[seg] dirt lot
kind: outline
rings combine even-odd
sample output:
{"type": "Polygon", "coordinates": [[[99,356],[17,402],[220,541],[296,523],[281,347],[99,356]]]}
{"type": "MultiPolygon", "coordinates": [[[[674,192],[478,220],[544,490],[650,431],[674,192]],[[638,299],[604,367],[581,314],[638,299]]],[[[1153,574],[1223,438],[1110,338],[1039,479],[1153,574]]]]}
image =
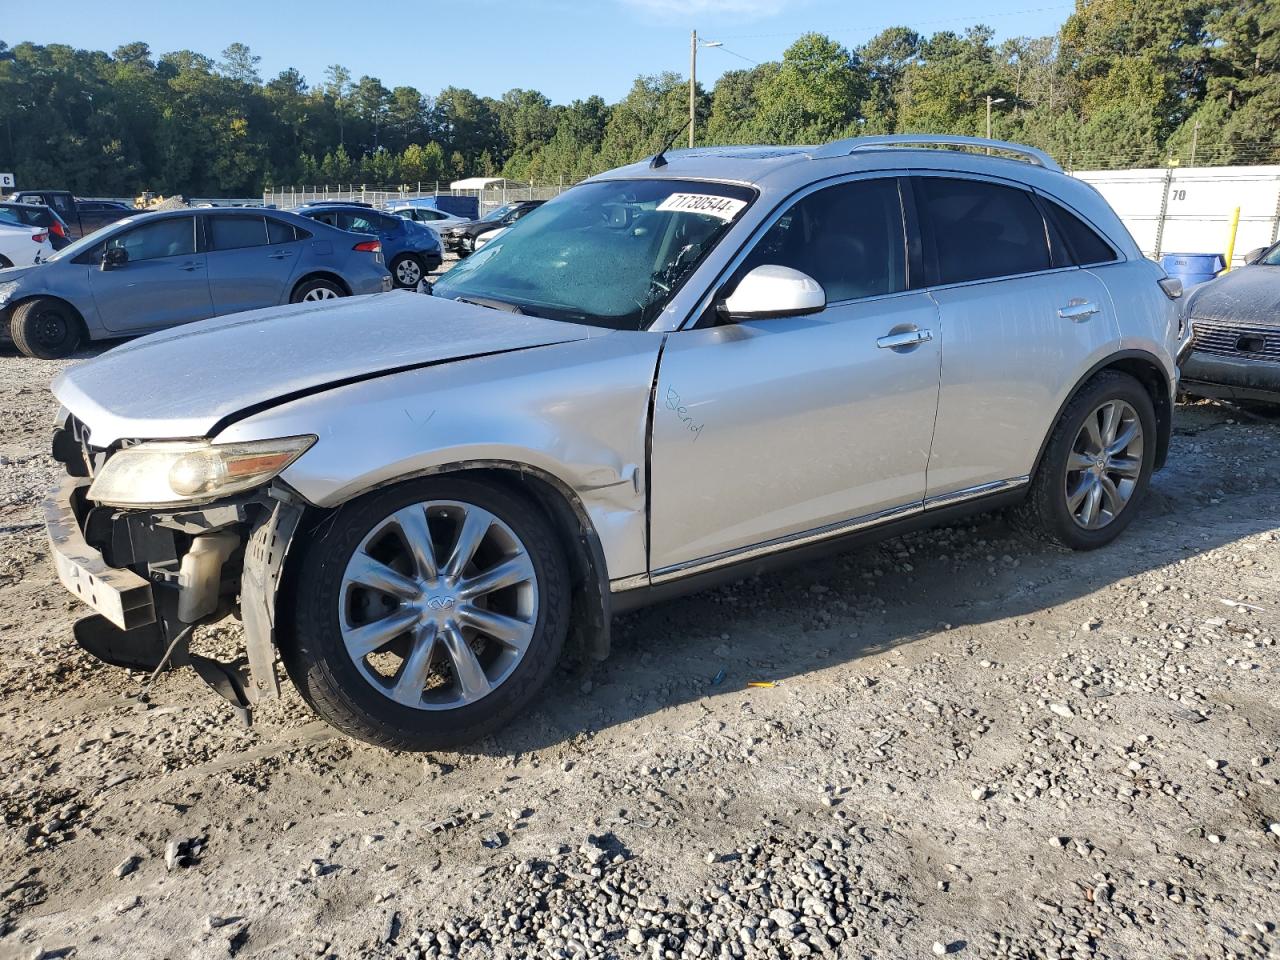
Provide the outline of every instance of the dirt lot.
{"type": "MultiPolygon", "coordinates": [[[[0,790],[6,827],[0,840],[0,957],[797,957],[1278,957],[1280,949],[1280,429],[1207,404],[1181,408],[1171,459],[1134,527],[1112,548],[1078,555],[1017,539],[999,517],[910,537],[808,567],[675,601],[619,620],[614,658],[589,672],[566,667],[531,715],[465,755],[391,755],[332,735],[291,691],[247,728],[189,671],[163,676],[147,705],[132,699],[140,678],[99,664],[73,646],[69,628],[81,613],[56,584],[45,551],[37,501],[56,471],[45,455],[54,407],[46,386],[59,364],[34,361],[0,352],[0,790]]],[[[236,626],[206,629],[202,645],[231,648],[236,626]]]]}

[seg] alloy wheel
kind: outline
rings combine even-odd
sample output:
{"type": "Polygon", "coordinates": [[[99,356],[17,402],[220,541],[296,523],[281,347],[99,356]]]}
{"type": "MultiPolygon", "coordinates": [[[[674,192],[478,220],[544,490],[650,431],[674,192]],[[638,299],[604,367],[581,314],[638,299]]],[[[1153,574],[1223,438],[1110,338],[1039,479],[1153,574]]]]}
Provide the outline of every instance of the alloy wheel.
{"type": "Polygon", "coordinates": [[[521,662],[533,637],[538,617],[538,581],[530,553],[509,525],[487,510],[459,501],[431,501],[407,505],[376,524],[355,549],[346,566],[339,595],[339,624],[346,651],[361,674],[379,692],[403,706],[424,710],[449,710],[477,702],[500,686],[521,662]]]}
{"type": "Polygon", "coordinates": [[[333,299],[337,299],[338,295],[335,291],[327,287],[317,287],[308,291],[302,298],[304,302],[313,301],[319,301],[333,299]]]}
{"type": "Polygon", "coordinates": [[[419,264],[412,258],[405,258],[396,265],[396,278],[400,285],[406,287],[416,286],[422,278],[422,270],[419,264]]]}
{"type": "Polygon", "coordinates": [[[1122,400],[1110,400],[1101,404],[1086,417],[1067,457],[1065,490],[1068,510],[1075,522],[1084,529],[1095,530],[1107,526],[1121,513],[1133,495],[1142,471],[1144,437],[1140,418],[1133,406],[1122,400]]]}

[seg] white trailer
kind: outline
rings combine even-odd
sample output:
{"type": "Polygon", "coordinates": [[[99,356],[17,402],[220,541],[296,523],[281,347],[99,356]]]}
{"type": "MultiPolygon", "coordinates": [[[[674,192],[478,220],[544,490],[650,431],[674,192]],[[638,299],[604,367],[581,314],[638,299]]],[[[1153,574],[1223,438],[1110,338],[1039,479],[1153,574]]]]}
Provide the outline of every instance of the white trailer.
{"type": "Polygon", "coordinates": [[[1163,253],[1226,253],[1234,210],[1240,208],[1239,226],[1234,247],[1233,266],[1242,265],[1244,254],[1257,247],[1268,246],[1280,239],[1280,165],[1254,166],[1078,171],[1072,174],[1098,188],[1124,222],[1145,254],[1157,260],[1163,253]]]}

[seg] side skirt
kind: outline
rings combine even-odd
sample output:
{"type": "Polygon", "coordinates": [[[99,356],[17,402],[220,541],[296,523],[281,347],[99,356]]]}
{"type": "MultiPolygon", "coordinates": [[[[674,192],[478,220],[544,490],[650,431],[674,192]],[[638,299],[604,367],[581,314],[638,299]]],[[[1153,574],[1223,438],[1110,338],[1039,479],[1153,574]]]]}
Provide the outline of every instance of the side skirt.
{"type": "MultiPolygon", "coordinates": [[[[626,612],[716,586],[822,558],[918,530],[947,524],[968,516],[1012,506],[1025,498],[1029,477],[995,484],[963,499],[943,498],[926,501],[924,506],[892,511],[850,523],[848,532],[834,532],[823,537],[819,533],[799,535],[797,543],[782,543],[764,553],[759,547],[746,548],[742,560],[732,555],[701,561],[686,568],[655,572],[650,584],[612,593],[613,613],[626,612]],[[810,538],[815,535],[822,537],[814,542],[810,538]]],[[[623,583],[634,583],[637,578],[630,578],[623,583]]]]}

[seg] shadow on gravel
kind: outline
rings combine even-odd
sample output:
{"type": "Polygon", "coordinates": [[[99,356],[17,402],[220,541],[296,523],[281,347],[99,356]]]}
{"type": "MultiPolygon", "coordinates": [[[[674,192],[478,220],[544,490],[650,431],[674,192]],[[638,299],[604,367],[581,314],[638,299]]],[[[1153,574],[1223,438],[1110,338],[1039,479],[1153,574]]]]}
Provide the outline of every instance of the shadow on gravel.
{"type": "Polygon", "coordinates": [[[82,347],[64,361],[50,361],[27,357],[23,356],[12,343],[7,341],[0,341],[0,357],[15,357],[33,364],[57,363],[90,359],[98,356],[117,346],[127,342],[126,340],[112,340],[94,341],[82,347]]]}
{"type": "MultiPolygon", "coordinates": [[[[787,571],[746,580],[654,606],[615,619],[613,653],[607,662],[554,680],[537,710],[476,749],[477,753],[503,756],[553,745],[685,703],[726,694],[745,696],[771,693],[746,686],[752,681],[785,684],[789,679],[929,638],[947,630],[1039,615],[1112,584],[1218,548],[1240,538],[1280,527],[1274,506],[1280,487],[1275,461],[1280,445],[1231,436],[1241,426],[1224,423],[1231,411],[1199,409],[1180,424],[1168,466],[1157,475],[1138,518],[1120,539],[1104,549],[1082,554],[1029,540],[1014,532],[1000,514],[980,515],[960,524],[907,535],[787,571]],[[1220,455],[1188,448],[1210,427],[1214,443],[1229,445],[1232,457],[1252,457],[1259,471],[1225,475],[1220,455]]],[[[1280,427],[1251,425],[1280,441],[1280,427]]]]}

